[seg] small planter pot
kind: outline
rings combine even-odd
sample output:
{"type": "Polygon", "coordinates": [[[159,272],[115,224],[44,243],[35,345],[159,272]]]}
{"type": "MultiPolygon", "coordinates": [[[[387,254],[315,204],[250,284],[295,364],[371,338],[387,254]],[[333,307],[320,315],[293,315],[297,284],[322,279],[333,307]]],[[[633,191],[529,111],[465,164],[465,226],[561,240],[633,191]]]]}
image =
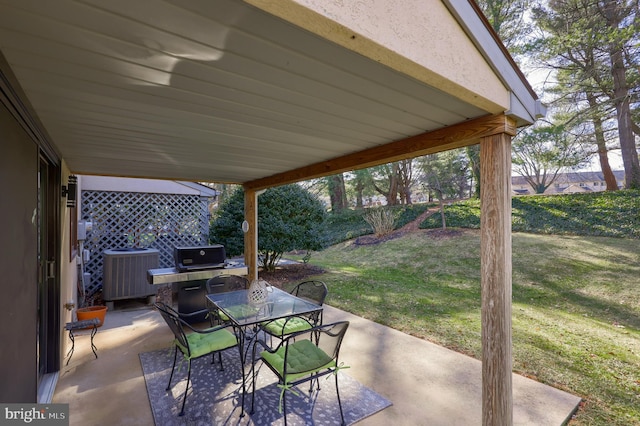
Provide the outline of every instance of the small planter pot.
{"type": "Polygon", "coordinates": [[[98,318],[100,322],[98,325],[99,328],[103,325],[105,317],[107,310],[107,306],[91,306],[89,307],[81,308],[77,309],[77,317],[78,321],[86,320],[94,318],[98,318]]]}

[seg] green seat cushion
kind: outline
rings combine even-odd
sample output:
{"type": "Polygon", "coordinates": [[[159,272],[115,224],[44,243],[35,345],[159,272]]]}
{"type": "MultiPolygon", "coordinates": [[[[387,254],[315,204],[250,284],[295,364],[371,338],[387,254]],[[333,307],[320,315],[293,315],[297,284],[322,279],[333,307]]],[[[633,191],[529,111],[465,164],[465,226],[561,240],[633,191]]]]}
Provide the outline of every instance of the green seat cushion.
{"type": "MultiPolygon", "coordinates": [[[[227,310],[237,319],[241,319],[255,315],[258,311],[258,309],[254,307],[247,305],[238,305],[234,306],[230,306],[227,310]]],[[[218,309],[218,315],[220,319],[225,322],[230,321],[229,316],[222,311],[223,310],[218,309]]]]}
{"type": "Polygon", "coordinates": [[[261,354],[262,359],[273,368],[284,381],[286,383],[292,382],[309,374],[325,369],[335,367],[335,361],[321,349],[309,340],[300,340],[288,345],[287,370],[287,377],[284,379],[284,366],[285,346],[280,347],[276,352],[263,351],[261,354]]]}
{"type": "MultiPolygon", "coordinates": [[[[223,350],[237,345],[237,339],[235,335],[226,329],[222,329],[209,333],[199,333],[195,332],[187,335],[187,338],[191,354],[189,358],[197,358],[212,352],[223,350]]],[[[186,355],[188,352],[186,348],[176,341],[176,343],[181,350],[186,355]]]]}
{"type": "Polygon", "coordinates": [[[290,318],[284,318],[273,321],[266,324],[263,329],[270,334],[277,336],[282,336],[294,333],[296,332],[308,330],[312,328],[308,321],[298,317],[294,317],[290,318]]]}

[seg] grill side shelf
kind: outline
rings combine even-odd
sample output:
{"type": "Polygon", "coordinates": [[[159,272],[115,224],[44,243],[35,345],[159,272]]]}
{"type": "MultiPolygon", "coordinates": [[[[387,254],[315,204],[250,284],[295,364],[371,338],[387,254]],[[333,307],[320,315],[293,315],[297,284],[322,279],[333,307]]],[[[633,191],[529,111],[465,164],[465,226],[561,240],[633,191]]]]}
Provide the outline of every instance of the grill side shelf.
{"type": "Polygon", "coordinates": [[[194,271],[180,272],[175,268],[167,268],[149,269],[147,272],[147,279],[150,284],[154,285],[199,280],[206,280],[221,275],[248,275],[248,268],[244,265],[235,265],[222,268],[194,271]]]}

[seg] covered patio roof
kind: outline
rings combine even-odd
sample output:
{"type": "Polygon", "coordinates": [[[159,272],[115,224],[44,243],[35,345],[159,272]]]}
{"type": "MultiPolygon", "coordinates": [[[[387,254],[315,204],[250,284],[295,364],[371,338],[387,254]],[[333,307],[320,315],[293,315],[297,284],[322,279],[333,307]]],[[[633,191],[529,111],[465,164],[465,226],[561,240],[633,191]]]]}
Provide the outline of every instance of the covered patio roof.
{"type": "MultiPolygon", "coordinates": [[[[479,142],[480,134],[504,123],[491,118],[504,113],[520,125],[532,123],[541,111],[536,96],[471,1],[370,1],[351,4],[308,0],[266,1],[120,1],[46,2],[21,0],[5,3],[0,19],[0,48],[52,142],[73,173],[247,184],[305,167],[294,176],[286,175],[273,183],[299,180],[479,142]],[[429,139],[431,131],[452,128],[429,139]]],[[[258,186],[270,186],[269,178],[258,186]]]]}
{"type": "Polygon", "coordinates": [[[66,164],[72,173],[243,184],[245,191],[245,216],[249,225],[245,238],[245,254],[251,277],[257,277],[257,193],[269,187],[480,143],[482,202],[481,244],[483,333],[483,424],[512,424],[511,345],[511,228],[510,147],[516,127],[531,124],[545,109],[472,0],[362,0],[357,2],[316,0],[76,0],[8,0],[3,2],[0,22],[0,97],[18,111],[11,111],[48,156],[66,164]]]}

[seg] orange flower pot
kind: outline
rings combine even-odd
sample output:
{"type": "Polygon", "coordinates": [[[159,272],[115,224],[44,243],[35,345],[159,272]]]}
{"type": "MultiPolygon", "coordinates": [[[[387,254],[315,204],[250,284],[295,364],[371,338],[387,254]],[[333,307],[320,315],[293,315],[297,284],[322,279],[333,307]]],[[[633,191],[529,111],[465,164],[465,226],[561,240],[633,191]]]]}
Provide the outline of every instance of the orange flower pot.
{"type": "Polygon", "coordinates": [[[89,306],[91,307],[79,308],[77,311],[77,317],[78,321],[86,320],[94,318],[98,318],[100,322],[97,326],[100,327],[103,325],[107,310],[107,306],[89,306]]]}

